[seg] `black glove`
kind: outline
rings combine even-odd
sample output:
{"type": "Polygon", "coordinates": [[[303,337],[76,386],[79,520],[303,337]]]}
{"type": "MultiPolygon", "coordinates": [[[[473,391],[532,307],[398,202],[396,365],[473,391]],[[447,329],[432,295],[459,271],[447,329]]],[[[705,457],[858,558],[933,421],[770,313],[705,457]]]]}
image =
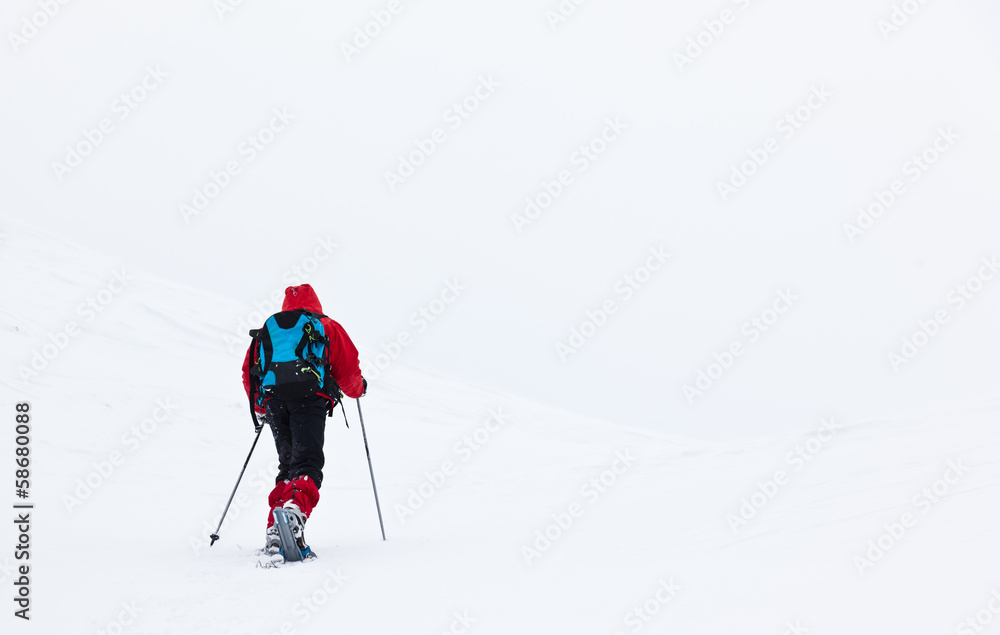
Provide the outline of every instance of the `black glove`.
{"type": "Polygon", "coordinates": [[[362,397],[366,395],[368,387],[368,385],[367,381],[363,376],[362,378],[363,388],[362,397]]]}

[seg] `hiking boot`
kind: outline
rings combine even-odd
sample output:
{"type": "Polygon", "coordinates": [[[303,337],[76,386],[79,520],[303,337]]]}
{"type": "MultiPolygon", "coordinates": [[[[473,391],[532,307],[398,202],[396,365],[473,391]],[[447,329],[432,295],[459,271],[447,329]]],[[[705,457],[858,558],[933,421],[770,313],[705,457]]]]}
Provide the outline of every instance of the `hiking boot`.
{"type": "Polygon", "coordinates": [[[277,555],[280,551],[280,540],[277,524],[273,524],[267,528],[265,546],[261,551],[261,555],[277,555]]]}

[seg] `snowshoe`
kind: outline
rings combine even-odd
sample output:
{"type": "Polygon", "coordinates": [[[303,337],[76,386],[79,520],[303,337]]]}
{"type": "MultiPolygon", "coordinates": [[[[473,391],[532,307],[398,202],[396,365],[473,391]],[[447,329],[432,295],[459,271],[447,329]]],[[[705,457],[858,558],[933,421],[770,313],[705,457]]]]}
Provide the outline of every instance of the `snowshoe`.
{"type": "Polygon", "coordinates": [[[305,542],[304,533],[305,517],[296,505],[289,503],[284,507],[275,509],[273,513],[280,543],[279,552],[284,558],[286,562],[296,562],[316,558],[315,554],[305,542]]]}

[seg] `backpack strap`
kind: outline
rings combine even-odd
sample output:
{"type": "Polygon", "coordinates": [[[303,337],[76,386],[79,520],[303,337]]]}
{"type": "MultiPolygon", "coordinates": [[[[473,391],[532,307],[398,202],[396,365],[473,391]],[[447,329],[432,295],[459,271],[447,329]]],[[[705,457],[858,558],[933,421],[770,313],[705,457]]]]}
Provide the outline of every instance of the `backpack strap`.
{"type": "MultiPolygon", "coordinates": [[[[295,350],[295,355],[303,359],[303,351],[309,346],[320,344],[329,347],[329,340],[325,335],[321,336],[314,329],[311,322],[307,322],[303,327],[304,334],[297,346],[295,350]]],[[[310,350],[309,357],[315,357],[310,350]]],[[[325,359],[322,364],[325,365],[325,359]]]]}
{"type": "Polygon", "coordinates": [[[260,386],[262,371],[260,367],[260,330],[254,329],[249,331],[249,335],[253,338],[253,345],[251,349],[251,357],[249,361],[249,371],[250,389],[248,394],[251,416],[255,426],[258,430],[263,429],[258,419],[256,410],[255,397],[259,398],[260,386]]]}
{"type": "Polygon", "coordinates": [[[264,370],[261,364],[261,350],[263,346],[263,337],[267,329],[251,329],[249,334],[253,340],[253,346],[251,350],[251,358],[249,364],[249,373],[252,378],[257,378],[258,382],[264,373],[264,370]]]}

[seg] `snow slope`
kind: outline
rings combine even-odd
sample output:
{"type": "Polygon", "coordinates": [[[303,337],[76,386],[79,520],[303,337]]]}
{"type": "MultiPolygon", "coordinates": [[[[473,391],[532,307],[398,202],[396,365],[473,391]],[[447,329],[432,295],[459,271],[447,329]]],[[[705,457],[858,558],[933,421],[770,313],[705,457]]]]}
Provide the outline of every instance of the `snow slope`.
{"type": "MultiPolygon", "coordinates": [[[[460,633],[550,633],[660,632],[774,634],[802,627],[815,634],[946,633],[987,606],[1000,564],[996,425],[1000,403],[993,401],[870,421],[844,421],[833,411],[801,423],[800,433],[739,444],[708,444],[588,419],[397,363],[362,401],[389,540],[381,543],[355,405],[348,405],[349,430],[338,415],[328,423],[326,482],[307,535],[320,560],[278,570],[257,570],[252,552],[261,543],[274,450],[263,441],[254,456],[219,543],[205,546],[253,436],[238,376],[242,353],[228,351],[220,335],[232,326],[220,317],[249,310],[226,299],[119,267],[118,263],[9,219],[2,219],[0,341],[6,364],[0,385],[0,403],[12,422],[14,401],[28,399],[33,412],[33,620],[28,626],[4,612],[4,632],[71,633],[460,633]],[[16,371],[71,321],[80,331],[36,376],[22,382],[16,371]],[[860,572],[856,558],[907,512],[915,519],[879,560],[860,572]],[[732,520],[759,488],[774,494],[734,532],[732,520]],[[80,303],[112,298],[91,320],[80,303]],[[918,496],[944,475],[933,504],[918,496]],[[128,286],[109,284],[117,270],[128,286]],[[810,460],[793,458],[798,445],[810,460]],[[963,474],[946,472],[953,461],[963,474]]],[[[3,471],[11,469],[12,433],[0,436],[3,471]]],[[[10,590],[10,549],[1,556],[4,590],[10,590]]],[[[14,545],[13,526],[3,522],[0,545],[14,545]]]]}
{"type": "Polygon", "coordinates": [[[360,54],[348,58],[342,51],[390,0],[339,3],[322,0],[69,1],[23,46],[7,39],[52,0],[7,0],[0,4],[0,85],[0,185],[3,213],[46,227],[135,268],[202,289],[218,289],[248,306],[265,300],[283,271],[304,261],[323,237],[338,243],[334,258],[311,274],[361,344],[376,353],[409,326],[407,319],[456,277],[468,290],[404,355],[408,362],[578,412],[692,436],[745,437],[791,432],[834,402],[838,410],[857,418],[996,394],[995,354],[1000,296],[993,281],[912,362],[896,373],[885,358],[989,258],[999,256],[997,203],[1000,18],[996,0],[905,0],[914,13],[900,30],[883,37],[878,28],[904,0],[679,0],[652,2],[541,0],[399,0],[400,11],[360,54]],[[786,316],[700,399],[690,404],[682,390],[786,287],[801,298],[786,316]],[[851,240],[843,228],[898,178],[907,190],[860,239],[851,240]],[[562,360],[556,350],[609,298],[622,306],[576,354],[562,360]],[[574,181],[531,225],[519,231],[511,221],[565,169],[574,181]],[[771,137],[781,148],[725,201],[718,187],[771,137]],[[614,285],[641,266],[652,247],[673,255],[626,303],[614,285]],[[391,190],[385,176],[439,129],[447,137],[402,185],[391,190]],[[927,171],[904,173],[905,166],[935,142],[942,127],[959,136],[927,171]],[[54,169],[75,147],[86,148],[103,118],[114,127],[68,176],[54,169]],[[628,126],[596,161],[578,163],[581,145],[601,146],[608,118],[628,126]],[[697,38],[713,40],[692,64],[679,68],[675,58],[697,38]],[[454,105],[476,96],[488,96],[456,127],[454,105]],[[181,215],[197,193],[215,196],[195,219],[181,215]],[[724,9],[736,17],[716,39],[706,30],[724,9]],[[559,6],[575,8],[568,22],[551,25],[545,14],[559,6]],[[234,161],[240,171],[222,188],[226,167],[234,161]],[[132,92],[143,98],[131,109],[121,97],[132,92]],[[246,144],[257,135],[269,142],[259,151],[246,144]],[[775,123],[798,112],[797,128],[775,123]]]}

